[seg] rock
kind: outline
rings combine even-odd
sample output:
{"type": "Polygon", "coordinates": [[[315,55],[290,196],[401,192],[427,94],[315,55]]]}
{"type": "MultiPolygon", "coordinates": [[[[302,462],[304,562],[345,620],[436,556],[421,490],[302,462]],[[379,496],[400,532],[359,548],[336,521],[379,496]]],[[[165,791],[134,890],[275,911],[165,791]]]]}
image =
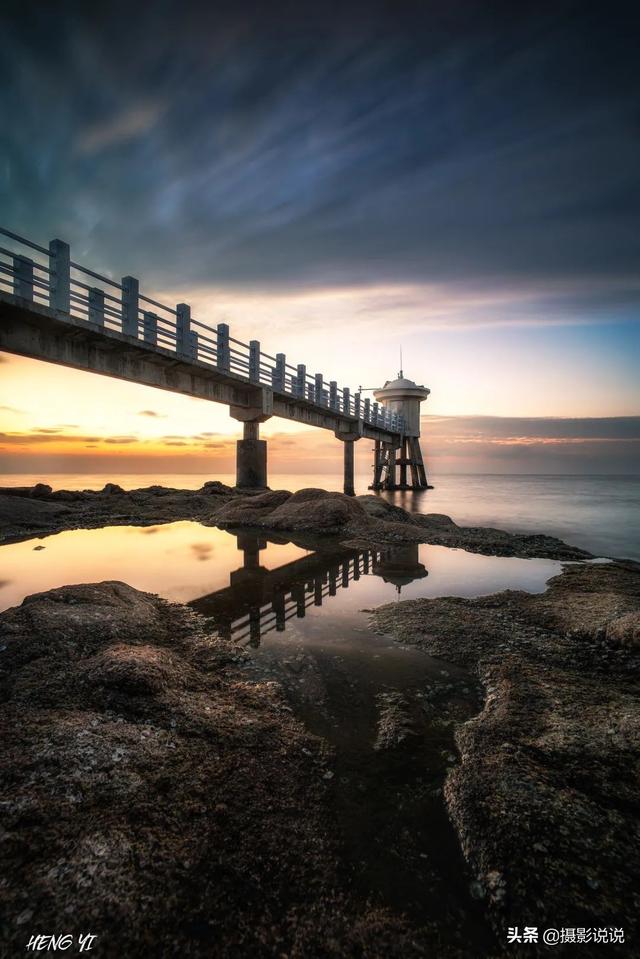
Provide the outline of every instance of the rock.
{"type": "Polygon", "coordinates": [[[37,483],[30,491],[30,496],[34,498],[45,498],[51,495],[52,491],[52,487],[49,485],[41,483],[37,483]]]}
{"type": "Polygon", "coordinates": [[[607,641],[615,645],[631,646],[636,647],[640,646],[640,613],[636,612],[629,612],[610,621],[606,627],[605,636],[607,641]]]}
{"type": "Polygon", "coordinates": [[[211,480],[198,491],[171,489],[155,486],[129,491],[109,482],[102,491],[62,491],[34,493],[38,488],[0,488],[0,534],[4,540],[77,528],[92,528],[110,525],[153,525],[187,519],[224,527],[248,526],[274,531],[283,531],[313,536],[340,536],[345,545],[362,548],[421,542],[449,546],[492,555],[581,559],[589,555],[552,538],[543,536],[517,536],[499,530],[459,527],[448,517],[438,514],[411,514],[379,497],[372,496],[350,497],[317,489],[307,489],[291,494],[286,491],[241,491],[211,480]]]}
{"type": "Polygon", "coordinates": [[[111,483],[106,483],[101,492],[102,495],[112,495],[121,494],[125,493],[124,489],[117,484],[111,483]]]}
{"type": "Polygon", "coordinates": [[[570,565],[550,582],[546,593],[506,592],[476,599],[449,598],[416,600],[382,607],[372,617],[375,629],[419,646],[429,653],[477,670],[487,695],[481,713],[455,731],[459,760],[446,777],[445,798],[469,866],[488,891],[489,911],[499,938],[507,925],[517,925],[535,902],[538,926],[549,927],[560,922],[584,926],[623,925],[629,938],[637,934],[636,890],[640,884],[640,848],[628,838],[640,832],[640,693],[637,618],[640,608],[640,571],[628,563],[570,565]],[[619,643],[615,663],[609,653],[619,643]]]}
{"type": "Polygon", "coordinates": [[[361,505],[368,516],[374,519],[390,520],[394,522],[407,523],[414,524],[414,517],[403,509],[391,503],[387,500],[381,497],[373,495],[361,495],[356,497],[357,502],[361,505]]]}
{"type": "Polygon", "coordinates": [[[98,935],[94,947],[103,959],[144,959],[151,955],[187,955],[195,959],[234,959],[238,956],[315,956],[320,942],[327,957],[366,955],[372,959],[430,954],[459,958],[458,948],[439,950],[435,934],[411,926],[402,916],[372,908],[351,890],[336,855],[335,823],[325,806],[332,772],[317,775],[324,751],[293,717],[274,683],[258,681],[226,658],[227,644],[204,633],[204,623],[190,610],[115,582],[61,588],[29,597],[23,604],[0,615],[2,682],[0,701],[0,795],[3,841],[1,955],[22,955],[30,934],[46,931],[98,935]]]}
{"type": "Polygon", "coordinates": [[[411,718],[409,706],[405,698],[399,693],[395,691],[381,693],[377,698],[379,712],[378,716],[377,733],[374,749],[378,751],[398,748],[410,736],[414,734],[414,725],[411,718]]]}
{"type": "Polygon", "coordinates": [[[333,493],[315,489],[303,489],[293,494],[269,516],[268,524],[270,528],[284,530],[320,532],[328,534],[340,533],[349,523],[366,521],[366,513],[356,499],[339,493],[333,493]]]}
{"type": "Polygon", "coordinates": [[[32,533],[41,533],[51,527],[62,526],[71,515],[71,510],[66,506],[28,496],[20,497],[2,492],[0,496],[0,533],[3,540],[16,535],[32,533]]]}
{"type": "Polygon", "coordinates": [[[258,495],[242,496],[237,496],[220,508],[216,513],[216,523],[222,527],[240,525],[252,526],[260,525],[265,518],[271,515],[276,508],[288,500],[291,494],[286,491],[269,491],[258,495]]]}
{"type": "Polygon", "coordinates": [[[355,498],[338,493],[332,493],[317,489],[304,489],[292,494],[282,491],[275,491],[249,497],[239,497],[222,508],[216,515],[216,523],[222,526],[251,526],[279,530],[331,534],[339,533],[352,523],[367,523],[367,514],[355,498]]]}
{"type": "Polygon", "coordinates": [[[232,488],[218,481],[206,481],[203,485],[200,491],[201,492],[207,495],[228,495],[232,493],[232,488]]]}

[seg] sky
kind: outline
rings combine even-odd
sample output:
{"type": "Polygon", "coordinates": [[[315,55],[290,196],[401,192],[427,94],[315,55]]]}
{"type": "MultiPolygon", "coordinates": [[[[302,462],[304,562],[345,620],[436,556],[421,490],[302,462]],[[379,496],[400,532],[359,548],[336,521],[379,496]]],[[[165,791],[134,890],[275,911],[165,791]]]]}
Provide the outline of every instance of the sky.
{"type": "MultiPolygon", "coordinates": [[[[54,236],[70,242],[74,259],[115,278],[135,274],[145,292],[168,303],[189,302],[196,319],[228,322],[238,339],[258,338],[268,351],[353,388],[377,386],[396,375],[402,346],[405,374],[432,389],[424,410],[424,452],[435,470],[530,472],[639,472],[640,406],[637,371],[640,342],[640,128],[637,26],[631,4],[453,2],[337,3],[131,3],[31,5],[8,2],[2,5],[3,56],[0,68],[0,225],[45,245],[54,236]]],[[[231,471],[237,426],[223,407],[1,354],[0,372],[0,472],[204,469],[231,471]]],[[[341,449],[332,436],[274,419],[264,425],[274,470],[334,471],[341,449]]]]}

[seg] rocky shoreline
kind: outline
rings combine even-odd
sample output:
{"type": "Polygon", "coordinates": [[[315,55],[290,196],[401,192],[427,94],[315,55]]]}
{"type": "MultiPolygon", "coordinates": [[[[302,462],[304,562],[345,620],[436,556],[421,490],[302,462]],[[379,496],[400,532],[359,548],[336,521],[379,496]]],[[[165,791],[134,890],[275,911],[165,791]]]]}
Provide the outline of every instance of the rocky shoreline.
{"type": "Polygon", "coordinates": [[[117,525],[153,525],[181,520],[190,520],[224,528],[249,528],[288,533],[339,537],[345,545],[371,547],[414,542],[460,548],[489,555],[548,558],[559,560],[577,560],[589,558],[589,553],[550,536],[515,534],[491,528],[460,527],[445,515],[409,513],[379,497],[371,495],[352,497],[313,488],[296,492],[272,491],[247,493],[217,482],[208,482],[199,490],[180,490],[156,486],[128,491],[109,483],[100,491],[54,491],[43,483],[33,487],[0,488],[0,543],[53,534],[66,530],[117,525]]]}
{"type": "MultiPolygon", "coordinates": [[[[460,944],[438,923],[422,926],[353,892],[331,817],[331,751],[296,719],[280,685],[253,676],[239,651],[207,631],[205,622],[187,608],[116,583],[64,587],[29,597],[19,606],[0,615],[0,706],[4,871],[1,883],[4,917],[0,941],[9,955],[23,950],[27,932],[56,929],[62,915],[76,931],[107,930],[98,955],[273,956],[435,956],[454,959],[542,953],[545,947],[506,945],[507,926],[624,927],[627,944],[636,941],[639,898],[640,574],[636,563],[569,563],[541,595],[509,591],[478,599],[446,598],[395,603],[372,612],[372,629],[476,673],[486,694],[478,715],[453,723],[459,755],[445,778],[445,803],[473,878],[473,891],[495,930],[496,944],[479,952],[460,944]]],[[[585,560],[589,555],[550,537],[459,527],[446,516],[409,514],[374,496],[350,498],[317,490],[249,494],[208,483],[200,491],[148,490],[53,493],[47,488],[0,491],[0,525],[4,542],[68,529],[194,519],[211,526],[270,530],[294,541],[331,536],[358,547],[423,541],[493,555],[585,560]]],[[[404,742],[408,712],[401,697],[381,698],[377,749],[404,742]]],[[[633,954],[634,945],[608,947],[611,954],[633,954]]],[[[580,955],[593,956],[598,946],[580,945],[580,955]]]]}
{"type": "MultiPolygon", "coordinates": [[[[503,941],[508,926],[571,927],[623,927],[627,943],[637,943],[640,892],[640,574],[636,564],[615,563],[566,566],[541,595],[507,591],[478,599],[447,598],[414,600],[379,608],[372,616],[373,630],[391,633],[400,641],[474,670],[485,689],[484,709],[473,719],[456,729],[460,763],[447,776],[444,795],[466,859],[476,874],[477,895],[484,900],[497,935],[503,941]]],[[[583,945],[581,955],[593,955],[599,948],[583,945]]],[[[530,944],[522,950],[531,954],[536,948],[530,944]]]]}

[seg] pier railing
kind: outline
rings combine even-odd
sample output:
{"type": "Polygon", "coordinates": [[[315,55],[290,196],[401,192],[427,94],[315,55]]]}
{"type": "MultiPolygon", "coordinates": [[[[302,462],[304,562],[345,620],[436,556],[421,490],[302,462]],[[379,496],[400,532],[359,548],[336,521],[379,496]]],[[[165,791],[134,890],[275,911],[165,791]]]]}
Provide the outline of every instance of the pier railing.
{"type": "Polygon", "coordinates": [[[170,307],[141,293],[138,279],[126,275],[119,283],[72,260],[69,245],[60,240],[52,240],[46,248],[0,227],[3,244],[0,248],[0,292],[8,292],[21,299],[51,308],[94,327],[137,339],[154,350],[169,351],[185,361],[201,363],[214,368],[222,374],[246,382],[269,387],[278,394],[363,421],[367,425],[397,433],[404,433],[404,418],[391,410],[332,380],[327,382],[322,373],[309,374],[305,364],[289,365],[284,353],[269,354],[262,350],[259,340],[252,340],[247,344],[233,337],[226,322],[211,326],[192,317],[190,305],[183,303],[170,307]]]}

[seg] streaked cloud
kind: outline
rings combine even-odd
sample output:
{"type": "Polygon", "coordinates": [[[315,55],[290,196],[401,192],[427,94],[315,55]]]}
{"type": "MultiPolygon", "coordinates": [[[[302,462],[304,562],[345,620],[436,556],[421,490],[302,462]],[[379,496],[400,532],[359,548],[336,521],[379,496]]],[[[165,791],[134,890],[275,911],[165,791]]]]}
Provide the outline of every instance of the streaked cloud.
{"type": "MultiPolygon", "coordinates": [[[[640,417],[573,418],[426,416],[422,420],[422,444],[430,470],[437,472],[560,472],[637,473],[640,460],[640,417]]],[[[207,440],[186,436],[180,439],[161,440],[130,437],[103,437],[36,435],[28,434],[0,434],[0,444],[4,450],[0,467],[11,471],[13,463],[26,461],[25,449],[45,462],[55,442],[57,463],[68,463],[87,471],[103,470],[108,462],[120,471],[146,470],[227,473],[235,469],[235,437],[207,440]],[[97,445],[95,455],[82,452],[90,443],[97,445]],[[106,451],[120,445],[116,460],[106,451]]],[[[329,430],[304,430],[294,434],[274,432],[268,439],[270,471],[275,476],[279,473],[333,474],[341,470],[342,447],[329,430]]],[[[369,470],[371,441],[363,440],[355,446],[360,471],[369,470]]]]}
{"type": "Polygon", "coordinates": [[[150,101],[138,103],[128,106],[111,116],[97,123],[88,125],[79,132],[76,141],[77,150],[84,154],[91,154],[109,148],[113,148],[150,132],[157,123],[163,112],[165,106],[159,102],[150,101]]]}

